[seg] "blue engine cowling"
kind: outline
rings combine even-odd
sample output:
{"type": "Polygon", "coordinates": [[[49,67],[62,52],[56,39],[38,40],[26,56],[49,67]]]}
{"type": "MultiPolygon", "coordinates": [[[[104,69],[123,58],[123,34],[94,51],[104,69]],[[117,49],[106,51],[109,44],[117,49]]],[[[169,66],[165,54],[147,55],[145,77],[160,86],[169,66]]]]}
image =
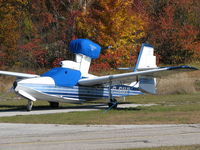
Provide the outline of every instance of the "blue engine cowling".
{"type": "Polygon", "coordinates": [[[72,40],[70,43],[69,47],[71,52],[78,54],[82,54],[87,56],[93,59],[95,59],[99,57],[101,50],[101,46],[99,46],[99,45],[95,43],[90,40],[86,39],[75,39],[77,40],[72,40]]]}

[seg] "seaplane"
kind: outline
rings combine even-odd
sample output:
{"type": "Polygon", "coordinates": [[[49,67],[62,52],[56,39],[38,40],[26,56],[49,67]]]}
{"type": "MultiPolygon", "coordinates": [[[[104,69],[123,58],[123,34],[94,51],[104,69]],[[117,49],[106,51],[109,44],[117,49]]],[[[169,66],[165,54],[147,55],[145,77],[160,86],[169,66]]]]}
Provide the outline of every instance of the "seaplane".
{"type": "Polygon", "coordinates": [[[124,73],[101,76],[96,76],[89,73],[89,70],[92,59],[97,59],[100,55],[102,48],[100,45],[88,39],[77,39],[71,41],[69,45],[70,51],[75,54],[75,61],[68,60],[64,60],[60,62],[60,66],[52,69],[40,75],[23,73],[7,71],[0,71],[0,75],[16,76],[16,79],[13,84],[13,89],[15,93],[23,97],[28,100],[27,111],[31,111],[33,106],[33,102],[40,100],[48,101],[51,107],[55,108],[59,107],[59,102],[76,103],[82,103],[99,99],[107,99],[108,108],[117,108],[118,103],[117,98],[142,94],[147,93],[156,94],[156,78],[166,74],[171,74],[172,72],[183,71],[190,71],[198,69],[190,66],[186,66],[158,67],[156,64],[156,56],[154,56],[154,49],[152,45],[143,43],[141,47],[139,55],[137,60],[136,65],[131,71],[124,73]]]}

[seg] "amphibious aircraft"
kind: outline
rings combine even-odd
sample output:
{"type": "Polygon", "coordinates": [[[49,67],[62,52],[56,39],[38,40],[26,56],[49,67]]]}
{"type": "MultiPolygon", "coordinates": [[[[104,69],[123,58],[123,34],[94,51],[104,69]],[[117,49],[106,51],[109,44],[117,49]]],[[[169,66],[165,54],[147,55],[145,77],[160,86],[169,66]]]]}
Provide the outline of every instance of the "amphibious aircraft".
{"type": "Polygon", "coordinates": [[[116,108],[118,103],[116,99],[118,97],[123,97],[127,96],[134,95],[144,94],[145,92],[155,94],[156,92],[156,78],[162,75],[169,74],[174,71],[189,71],[196,70],[196,68],[188,66],[166,67],[157,67],[156,62],[156,56],[154,56],[154,48],[149,44],[142,44],[142,45],[135,68],[133,68],[132,72],[110,75],[100,76],[96,76],[88,73],[91,62],[92,59],[96,59],[99,57],[101,50],[101,46],[87,39],[77,39],[71,41],[69,47],[71,52],[75,54],[75,61],[65,60],[60,62],[61,67],[54,68],[44,74],[38,75],[6,71],[0,71],[0,74],[3,75],[15,76],[17,78],[15,82],[14,80],[13,87],[14,91],[19,95],[27,99],[28,101],[27,108],[28,112],[32,110],[33,103],[37,100],[45,100],[49,102],[51,107],[58,107],[60,102],[78,103],[82,103],[86,101],[90,101],[104,98],[108,99],[108,107],[116,108]]]}

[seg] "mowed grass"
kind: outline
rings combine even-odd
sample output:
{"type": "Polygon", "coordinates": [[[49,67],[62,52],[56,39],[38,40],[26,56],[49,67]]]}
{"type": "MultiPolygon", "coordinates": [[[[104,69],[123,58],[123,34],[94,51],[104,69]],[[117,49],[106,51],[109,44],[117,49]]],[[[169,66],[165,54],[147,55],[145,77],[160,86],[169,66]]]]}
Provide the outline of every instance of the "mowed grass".
{"type": "MultiPolygon", "coordinates": [[[[33,123],[56,124],[86,124],[90,125],[99,124],[187,124],[200,123],[200,93],[190,94],[166,95],[146,95],[129,97],[126,99],[126,103],[154,103],[158,105],[148,107],[142,106],[134,108],[126,108],[122,109],[112,110],[106,113],[104,109],[98,111],[78,112],[62,113],[56,114],[34,115],[21,116],[7,117],[0,117],[0,122],[25,123],[33,123]]],[[[36,101],[34,109],[50,109],[48,103],[40,102],[38,104],[36,101]]],[[[4,106],[0,111],[12,110],[11,108],[15,106],[15,103],[10,104],[10,100],[7,105],[5,100],[4,106]]],[[[62,104],[60,109],[69,108],[76,108],[77,106],[72,105],[62,104]]],[[[17,106],[20,110],[25,110],[24,105],[25,104],[22,100],[23,104],[19,104],[13,109],[17,110],[17,106]]]]}
{"type": "Polygon", "coordinates": [[[141,148],[127,149],[125,150],[200,150],[200,145],[191,145],[187,146],[179,146],[165,147],[161,147],[147,148],[141,148]]]}

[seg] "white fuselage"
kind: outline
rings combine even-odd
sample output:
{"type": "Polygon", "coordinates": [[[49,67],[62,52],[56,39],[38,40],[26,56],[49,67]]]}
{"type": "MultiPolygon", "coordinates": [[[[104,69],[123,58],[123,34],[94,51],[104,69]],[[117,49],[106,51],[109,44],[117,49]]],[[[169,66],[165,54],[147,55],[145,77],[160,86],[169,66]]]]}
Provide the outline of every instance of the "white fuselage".
{"type": "MultiPolygon", "coordinates": [[[[54,80],[50,77],[37,77],[39,78],[35,78],[25,79],[17,82],[15,87],[14,89],[16,93],[28,99],[33,101],[40,100],[44,100],[52,102],[62,102],[77,103],[81,103],[85,101],[89,101],[98,99],[107,98],[109,97],[109,90],[108,86],[81,86],[77,85],[72,87],[66,87],[56,86],[54,80]]],[[[144,94],[137,89],[139,88],[130,87],[132,86],[120,85],[114,85],[110,88],[112,88],[112,96],[115,97],[121,97],[131,95],[133,95],[144,94]]]]}

